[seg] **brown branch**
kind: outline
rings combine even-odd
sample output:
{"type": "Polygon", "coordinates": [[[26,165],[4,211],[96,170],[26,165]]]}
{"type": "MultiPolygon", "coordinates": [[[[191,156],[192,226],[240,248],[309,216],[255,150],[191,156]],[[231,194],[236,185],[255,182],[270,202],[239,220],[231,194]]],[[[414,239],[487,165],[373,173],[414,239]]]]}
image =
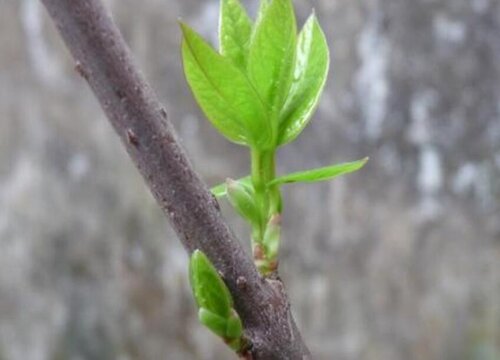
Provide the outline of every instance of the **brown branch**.
{"type": "Polygon", "coordinates": [[[161,207],[166,214],[188,252],[199,248],[207,255],[222,274],[235,300],[235,306],[243,321],[246,335],[252,344],[251,355],[254,360],[287,359],[310,359],[310,353],[304,343],[291,315],[288,300],[280,281],[262,279],[252,262],[222,218],[216,201],[192,168],[167,117],[166,112],[134,63],[129,50],[107,11],[99,0],[42,0],[76,62],[76,70],[86,79],[110,121],[161,207]]]}

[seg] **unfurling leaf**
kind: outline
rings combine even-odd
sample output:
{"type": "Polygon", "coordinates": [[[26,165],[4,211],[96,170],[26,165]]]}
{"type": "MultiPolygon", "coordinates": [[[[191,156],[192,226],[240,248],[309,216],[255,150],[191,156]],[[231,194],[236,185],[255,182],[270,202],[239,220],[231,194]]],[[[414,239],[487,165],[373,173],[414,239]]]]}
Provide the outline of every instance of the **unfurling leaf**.
{"type": "Polygon", "coordinates": [[[219,315],[215,314],[204,308],[200,308],[198,312],[198,318],[200,322],[214,333],[223,339],[232,349],[237,351],[240,350],[242,343],[241,339],[243,334],[243,328],[241,320],[236,312],[232,308],[232,314],[227,318],[220,317],[219,315]]]}
{"type": "Polygon", "coordinates": [[[202,251],[196,249],[191,256],[189,269],[191,286],[197,304],[199,309],[198,314],[199,321],[217,335],[223,338],[225,342],[235,350],[238,351],[241,346],[241,339],[243,332],[243,328],[240,317],[233,308],[233,303],[231,295],[224,282],[210,261],[202,251]]]}
{"type": "Polygon", "coordinates": [[[231,309],[233,304],[231,295],[224,282],[210,261],[202,251],[196,249],[191,256],[189,269],[191,286],[196,301],[199,308],[205,309],[225,319],[231,315],[231,309]]]}
{"type": "Polygon", "coordinates": [[[274,137],[271,125],[268,120],[267,109],[245,74],[229,59],[219,54],[198,34],[185,24],[181,23],[183,34],[182,52],[185,74],[189,85],[198,103],[211,123],[225,136],[230,140],[236,143],[253,146],[257,148],[268,148],[273,142],[274,137]]]}
{"type": "Polygon", "coordinates": [[[245,219],[251,223],[255,225],[260,224],[261,220],[260,212],[257,205],[255,201],[255,197],[253,192],[253,188],[242,183],[231,179],[227,179],[226,183],[227,195],[230,202],[238,213],[245,219]]]}
{"type": "Polygon", "coordinates": [[[266,259],[270,261],[275,261],[278,255],[280,242],[281,224],[281,214],[274,214],[270,219],[268,223],[264,234],[263,243],[265,251],[266,259]]]}
{"type": "Polygon", "coordinates": [[[221,0],[220,13],[219,33],[220,53],[231,60],[235,65],[245,70],[252,29],[252,22],[239,0],[221,0]]]}
{"type": "Polygon", "coordinates": [[[226,338],[232,339],[239,338],[242,336],[243,330],[243,326],[241,320],[239,316],[233,308],[231,316],[228,319],[226,329],[226,338]]]}
{"type": "Polygon", "coordinates": [[[299,35],[297,45],[297,50],[295,59],[293,81],[288,97],[282,110],[280,116],[278,145],[282,145],[294,140],[307,124],[316,109],[318,102],[326,81],[329,65],[329,55],[328,46],[323,32],[314,13],[308,19],[299,35]]]}
{"type": "Polygon", "coordinates": [[[198,312],[198,318],[201,323],[208,328],[217,335],[223,338],[226,336],[226,332],[228,321],[227,319],[216,314],[204,308],[200,308],[198,312]]]}
{"type": "MultiPolygon", "coordinates": [[[[211,188],[211,193],[217,198],[219,198],[227,195],[227,183],[225,182],[211,188]]],[[[245,177],[237,180],[236,181],[242,184],[247,187],[251,187],[252,185],[251,179],[250,175],[245,177]]]]}
{"type": "Polygon", "coordinates": [[[227,192],[226,183],[221,183],[211,188],[210,190],[213,196],[217,197],[215,198],[220,198],[227,195],[227,192]]]}
{"type": "Polygon", "coordinates": [[[288,93],[291,83],[297,34],[295,16],[291,0],[274,0],[272,1],[264,1],[261,5],[261,10],[255,25],[251,41],[247,68],[249,77],[263,100],[271,110],[271,115],[268,121],[273,124],[276,138],[277,136],[277,117],[288,93]]]}
{"type": "Polygon", "coordinates": [[[270,182],[268,186],[285,184],[289,183],[306,182],[318,182],[332,179],[339,176],[359,170],[365,165],[369,158],[366,158],[361,160],[352,162],[339,164],[316,169],[299,172],[294,173],[277,178],[270,182]]]}

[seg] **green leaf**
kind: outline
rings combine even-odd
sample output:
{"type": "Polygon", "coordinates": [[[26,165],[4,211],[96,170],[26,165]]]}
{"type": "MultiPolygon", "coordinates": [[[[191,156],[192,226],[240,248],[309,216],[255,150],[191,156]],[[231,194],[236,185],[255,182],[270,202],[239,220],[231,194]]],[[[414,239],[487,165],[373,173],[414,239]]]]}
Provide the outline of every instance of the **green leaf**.
{"type": "Polygon", "coordinates": [[[278,185],[290,183],[303,182],[318,182],[332,179],[339,176],[359,170],[365,165],[369,158],[366,158],[361,160],[352,162],[335,165],[301,172],[294,173],[277,178],[270,182],[268,186],[278,185]]]}
{"type": "Polygon", "coordinates": [[[294,77],[290,92],[280,115],[279,136],[278,144],[282,145],[292,141],[305,127],[314,113],[326,81],[329,67],[329,52],[326,39],[314,13],[308,19],[299,35],[297,45],[297,52],[294,67],[294,77]]]}
{"type": "Polygon", "coordinates": [[[227,330],[228,319],[220,316],[204,308],[200,308],[198,312],[198,318],[201,323],[217,335],[223,338],[225,338],[227,330]]]}
{"type": "Polygon", "coordinates": [[[196,301],[199,308],[205,309],[225,319],[230,317],[233,304],[231,295],[224,282],[210,261],[202,251],[196,249],[191,256],[189,269],[191,286],[196,301]]]}
{"type": "Polygon", "coordinates": [[[263,241],[263,244],[265,248],[265,252],[267,260],[273,261],[277,258],[279,250],[280,241],[281,225],[281,214],[274,214],[270,219],[265,230],[263,241]]]}
{"type": "Polygon", "coordinates": [[[259,148],[267,148],[273,141],[273,132],[268,120],[267,110],[244,73],[239,69],[228,59],[219,54],[187,25],[181,23],[183,34],[182,52],[185,74],[189,85],[198,103],[211,123],[225,136],[234,143],[249,145],[259,148]]]}
{"type": "Polygon", "coordinates": [[[245,219],[251,223],[251,224],[258,225],[261,223],[261,215],[258,207],[255,201],[255,197],[254,192],[252,187],[246,186],[242,183],[235,181],[231,179],[227,179],[226,183],[227,195],[230,202],[238,213],[245,219]]]}
{"type": "Polygon", "coordinates": [[[233,303],[231,295],[225,284],[207,257],[199,250],[195,250],[191,256],[189,268],[191,286],[196,301],[199,308],[198,313],[198,318],[201,323],[217,335],[223,338],[224,340],[233,350],[238,351],[241,346],[241,339],[243,331],[243,326],[240,318],[238,314],[233,308],[233,303]]]}
{"type": "Polygon", "coordinates": [[[260,3],[258,14],[258,17],[262,15],[266,10],[266,9],[270,4],[272,0],[261,0],[260,3]]]}
{"type": "Polygon", "coordinates": [[[221,0],[220,14],[219,31],[220,53],[224,56],[232,60],[234,64],[245,70],[252,29],[252,22],[239,0],[221,0]]]}
{"type": "Polygon", "coordinates": [[[242,336],[243,330],[243,326],[241,320],[239,316],[233,308],[231,317],[227,319],[226,334],[226,338],[231,339],[239,338],[242,336]]]}
{"type": "Polygon", "coordinates": [[[282,107],[289,90],[291,83],[297,34],[295,16],[291,0],[272,0],[261,3],[261,11],[255,25],[250,46],[248,62],[248,72],[250,79],[265,102],[270,108],[272,113],[271,118],[277,137],[277,116],[282,107]]]}
{"type": "Polygon", "coordinates": [[[227,195],[227,192],[226,183],[221,183],[211,188],[210,190],[212,194],[213,195],[217,198],[220,198],[227,195]]]}
{"type": "Polygon", "coordinates": [[[240,317],[233,308],[231,311],[231,316],[228,318],[224,318],[204,308],[200,308],[198,314],[199,321],[217,335],[223,338],[234,350],[238,350],[240,346],[240,339],[243,333],[243,326],[240,317]]]}
{"type": "MultiPolygon", "coordinates": [[[[211,188],[211,193],[217,198],[219,198],[227,195],[227,183],[225,182],[211,188]]],[[[251,177],[250,176],[246,176],[246,177],[236,180],[238,182],[242,184],[247,187],[252,187],[251,177]]]]}

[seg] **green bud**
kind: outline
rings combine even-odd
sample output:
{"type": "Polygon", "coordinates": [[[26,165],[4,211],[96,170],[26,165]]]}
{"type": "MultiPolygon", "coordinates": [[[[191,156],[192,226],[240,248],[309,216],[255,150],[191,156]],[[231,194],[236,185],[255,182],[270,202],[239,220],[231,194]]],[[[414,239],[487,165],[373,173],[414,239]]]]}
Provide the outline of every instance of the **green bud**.
{"type": "Polygon", "coordinates": [[[231,314],[231,309],[233,304],[231,295],[224,282],[213,265],[203,252],[196,249],[191,256],[189,269],[191,286],[196,301],[199,308],[205,309],[223,318],[228,318],[231,314]]]}
{"type": "Polygon", "coordinates": [[[214,333],[220,337],[235,350],[239,349],[243,332],[243,327],[240,318],[234,309],[232,309],[232,315],[228,318],[224,318],[204,308],[200,308],[198,314],[199,321],[214,333]]]}
{"type": "Polygon", "coordinates": [[[198,318],[200,322],[215,334],[222,338],[233,350],[239,351],[242,345],[243,326],[239,316],[233,307],[233,302],[232,297],[224,282],[215,268],[205,254],[199,250],[195,250],[190,259],[190,264],[189,268],[191,285],[196,302],[198,306],[198,318]]]}
{"type": "Polygon", "coordinates": [[[277,213],[272,215],[267,225],[264,235],[263,244],[265,248],[265,255],[267,259],[271,261],[276,260],[279,250],[280,243],[281,223],[281,215],[277,213]]]}
{"type": "Polygon", "coordinates": [[[242,336],[243,330],[243,328],[241,320],[239,316],[233,308],[231,316],[227,319],[226,334],[226,338],[230,339],[234,339],[238,338],[238,339],[242,336]]]}
{"type": "Polygon", "coordinates": [[[226,338],[226,331],[228,323],[228,320],[204,308],[200,308],[198,312],[198,318],[200,322],[214,333],[220,337],[226,338]]]}
{"type": "Polygon", "coordinates": [[[227,193],[228,199],[235,209],[242,217],[248,221],[253,225],[257,226],[261,223],[261,218],[259,209],[255,202],[253,194],[253,190],[250,186],[246,186],[242,183],[228,178],[226,181],[227,193]]]}

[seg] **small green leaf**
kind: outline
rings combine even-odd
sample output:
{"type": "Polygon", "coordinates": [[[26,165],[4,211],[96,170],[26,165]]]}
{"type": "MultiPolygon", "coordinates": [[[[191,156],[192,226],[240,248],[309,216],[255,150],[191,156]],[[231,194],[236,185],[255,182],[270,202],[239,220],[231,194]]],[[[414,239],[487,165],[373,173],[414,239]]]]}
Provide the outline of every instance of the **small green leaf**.
{"type": "Polygon", "coordinates": [[[201,323],[215,334],[222,338],[233,350],[238,351],[240,350],[242,343],[243,328],[241,320],[233,308],[231,317],[226,319],[204,308],[200,308],[198,312],[198,318],[201,323]]]}
{"type": "Polygon", "coordinates": [[[217,198],[220,198],[227,195],[227,192],[226,183],[221,183],[211,188],[210,190],[212,194],[213,195],[217,198]]]}
{"type": "Polygon", "coordinates": [[[329,65],[329,51],[326,39],[314,13],[308,19],[298,37],[297,50],[294,67],[294,77],[290,92],[280,115],[279,136],[278,144],[282,145],[292,141],[302,131],[309,121],[315,110],[326,81],[329,65]]]}
{"type": "Polygon", "coordinates": [[[234,64],[243,69],[246,67],[246,63],[252,29],[252,22],[239,0],[221,0],[220,14],[219,31],[220,53],[224,56],[232,60],[234,64]]]}
{"type": "Polygon", "coordinates": [[[231,339],[241,338],[243,331],[243,326],[241,320],[239,316],[233,308],[231,317],[227,320],[226,333],[226,338],[231,339]]]}
{"type": "Polygon", "coordinates": [[[363,167],[369,159],[367,158],[361,160],[352,162],[335,165],[301,172],[294,173],[277,178],[270,182],[268,186],[300,182],[317,182],[332,179],[339,176],[356,171],[363,167]]]}
{"type": "Polygon", "coordinates": [[[227,319],[216,314],[204,308],[200,308],[198,312],[198,318],[201,323],[217,335],[223,338],[227,337],[226,336],[228,321],[227,319]]]}
{"type": "Polygon", "coordinates": [[[189,269],[191,286],[196,301],[199,308],[205,309],[225,319],[230,317],[233,304],[231,295],[224,282],[210,261],[202,251],[196,249],[191,256],[189,269]]]}
{"type": "Polygon", "coordinates": [[[260,224],[261,220],[260,212],[255,202],[255,198],[252,187],[246,186],[242,183],[235,181],[231,179],[227,179],[226,183],[227,195],[230,202],[238,213],[245,219],[251,223],[255,225],[260,224]]]}
{"type": "Polygon", "coordinates": [[[277,258],[279,250],[280,241],[281,225],[281,214],[274,214],[270,219],[268,223],[264,234],[263,243],[265,250],[266,259],[269,261],[273,261],[277,258]]]}
{"type": "MultiPolygon", "coordinates": [[[[211,193],[217,198],[219,198],[227,195],[227,186],[226,182],[225,182],[211,188],[211,193]]],[[[242,184],[247,187],[251,187],[252,185],[251,179],[250,175],[245,177],[237,180],[236,181],[242,184]]]]}
{"type": "Polygon", "coordinates": [[[199,250],[195,250],[191,256],[189,270],[192,290],[199,309],[198,312],[198,318],[201,323],[217,335],[221,337],[234,351],[239,351],[242,343],[243,326],[240,317],[233,307],[233,303],[231,295],[225,284],[207,257],[199,250]]]}
{"type": "Polygon", "coordinates": [[[272,0],[261,3],[261,10],[254,28],[250,46],[248,62],[248,72],[250,79],[265,102],[270,108],[272,113],[271,117],[277,137],[277,116],[282,107],[289,90],[291,83],[297,34],[295,16],[291,0],[272,0]]]}
{"type": "Polygon", "coordinates": [[[183,34],[182,52],[185,74],[189,85],[198,103],[211,123],[225,136],[230,140],[238,144],[251,145],[258,148],[267,148],[273,141],[273,132],[268,119],[267,111],[258,94],[248,80],[247,76],[228,59],[219,54],[186,24],[181,23],[183,34]]]}

